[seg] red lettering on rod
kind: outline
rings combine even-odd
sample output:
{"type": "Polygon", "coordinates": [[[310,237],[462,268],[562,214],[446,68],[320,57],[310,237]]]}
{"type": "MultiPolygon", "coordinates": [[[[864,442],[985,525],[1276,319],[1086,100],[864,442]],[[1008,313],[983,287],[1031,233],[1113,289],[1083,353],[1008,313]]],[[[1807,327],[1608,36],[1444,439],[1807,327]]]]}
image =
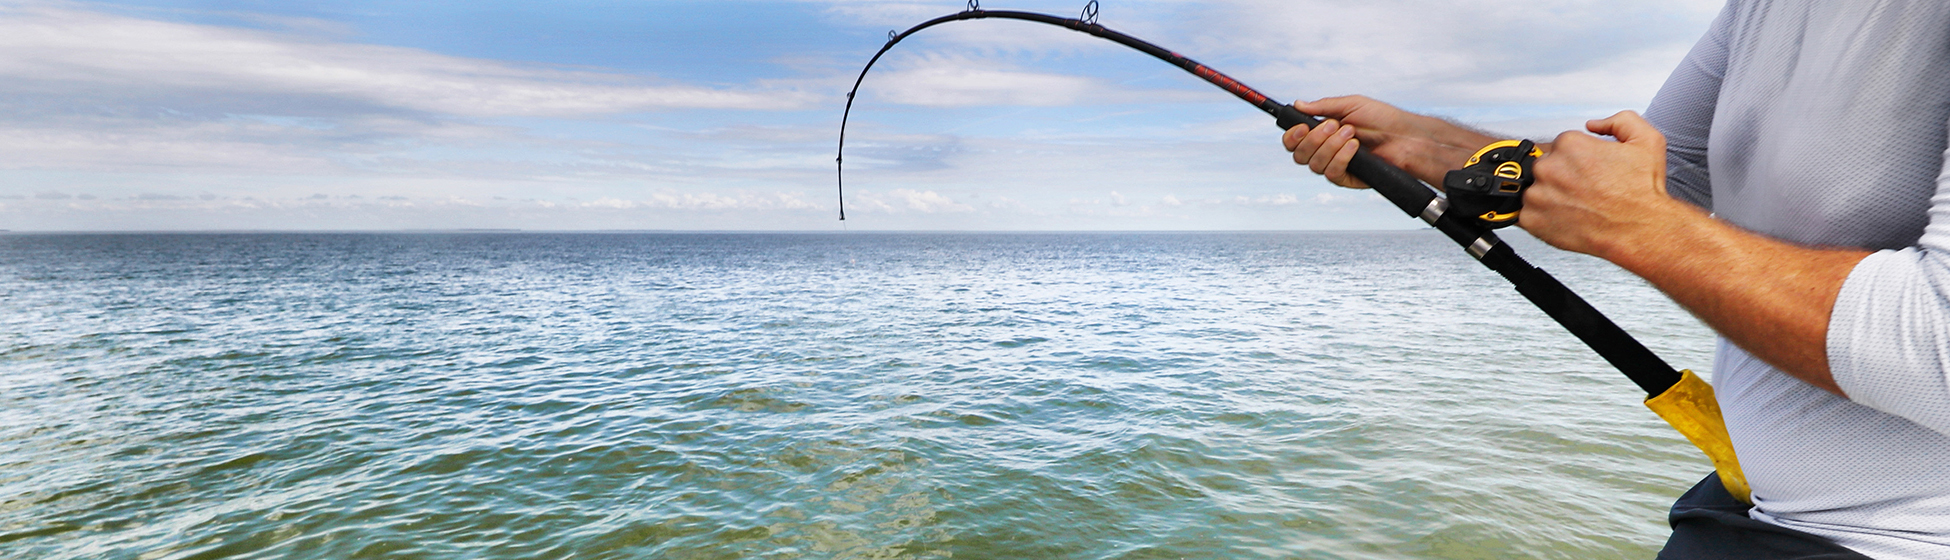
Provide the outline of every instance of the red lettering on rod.
{"type": "Polygon", "coordinates": [[[1266,101],[1267,97],[1222,74],[1203,65],[1197,65],[1194,70],[1195,74],[1229,91],[1251,103],[1258,105],[1266,101]]]}

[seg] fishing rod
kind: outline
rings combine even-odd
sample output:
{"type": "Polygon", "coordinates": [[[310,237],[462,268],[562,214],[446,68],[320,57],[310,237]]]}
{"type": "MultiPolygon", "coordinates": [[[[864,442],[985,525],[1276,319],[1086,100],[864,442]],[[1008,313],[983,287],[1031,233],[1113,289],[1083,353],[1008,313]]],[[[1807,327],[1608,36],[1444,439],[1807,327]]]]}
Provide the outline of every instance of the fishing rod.
{"type": "MultiPolygon", "coordinates": [[[[1410,216],[1421,219],[1463,247],[1467,253],[1514,285],[1517,291],[1648,393],[1646,405],[1701,449],[1714,464],[1729,492],[1746,502],[1751,500],[1711,387],[1689,370],[1677,371],[1575,293],[1542,269],[1529,264],[1491,230],[1515,224],[1520,211],[1522,191],[1531,184],[1530,165],[1541,154],[1529,140],[1508,140],[1482,147],[1461,169],[1449,172],[1444,181],[1448,197],[1361,146],[1347,166],[1347,171],[1410,216]]],[[[843,189],[845,128],[854,99],[869,70],[896,44],[922,30],[952,22],[983,19],[1019,20],[1058,26],[1121,44],[1176,66],[1270,114],[1282,131],[1304,124],[1313,129],[1324,122],[1187,57],[1098,24],[1098,1],[1090,0],[1078,19],[1030,12],[981,9],[979,0],[968,0],[965,11],[929,20],[898,33],[890,31],[888,41],[866,64],[849,93],[842,120],[836,166],[840,180],[840,219],[845,220],[843,189]]]]}

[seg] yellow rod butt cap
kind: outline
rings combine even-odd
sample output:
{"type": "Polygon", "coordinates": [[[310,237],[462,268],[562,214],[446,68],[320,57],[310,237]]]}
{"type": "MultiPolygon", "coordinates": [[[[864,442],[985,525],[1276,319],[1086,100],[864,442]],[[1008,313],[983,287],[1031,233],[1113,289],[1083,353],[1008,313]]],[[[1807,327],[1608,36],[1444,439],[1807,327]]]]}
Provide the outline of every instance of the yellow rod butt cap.
{"type": "Polygon", "coordinates": [[[1701,450],[1711,461],[1729,493],[1743,502],[1752,504],[1751,492],[1740,466],[1712,387],[1689,370],[1684,370],[1680,381],[1663,393],[1647,399],[1645,404],[1701,450]]]}

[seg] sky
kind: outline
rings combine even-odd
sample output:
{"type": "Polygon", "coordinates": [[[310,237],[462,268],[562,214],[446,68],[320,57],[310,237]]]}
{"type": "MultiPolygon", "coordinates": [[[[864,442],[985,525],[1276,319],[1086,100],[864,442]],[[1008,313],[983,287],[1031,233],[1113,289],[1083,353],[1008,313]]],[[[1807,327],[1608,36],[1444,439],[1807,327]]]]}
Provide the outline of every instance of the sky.
{"type": "MultiPolygon", "coordinates": [[[[788,0],[315,1],[311,0],[144,0],[92,2],[0,0],[0,231],[399,230],[445,229],[866,231],[875,230],[1299,230],[1412,228],[1421,225],[1370,193],[1339,189],[1292,163],[1269,116],[1173,67],[1117,45],[1057,27],[1003,19],[960,22],[932,28],[902,42],[867,75],[847,128],[846,222],[840,222],[833,163],[846,91],[889,32],[967,8],[966,1],[788,0]]],[[[1545,138],[1623,109],[1641,110],[1722,5],[1718,0],[1362,0],[1112,0],[1101,4],[1098,22],[1191,57],[1281,100],[1362,94],[1508,136],[1545,138]]],[[[980,7],[1076,16],[1084,1],[989,0],[980,7]]]]}

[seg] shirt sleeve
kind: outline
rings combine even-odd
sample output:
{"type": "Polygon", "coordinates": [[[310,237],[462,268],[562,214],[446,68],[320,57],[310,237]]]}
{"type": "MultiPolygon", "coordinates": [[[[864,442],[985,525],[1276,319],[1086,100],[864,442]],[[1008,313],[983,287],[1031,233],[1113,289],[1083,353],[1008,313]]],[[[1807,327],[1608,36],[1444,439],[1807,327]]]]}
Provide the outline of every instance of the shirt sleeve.
{"type": "Polygon", "coordinates": [[[1828,360],[1835,382],[1851,400],[1912,421],[1950,436],[1950,165],[1938,177],[1925,232],[1914,247],[1876,252],[1857,264],[1843,284],[1831,316],[1827,341],[1828,360]]]}
{"type": "Polygon", "coordinates": [[[1645,117],[1667,138],[1668,194],[1706,209],[1713,208],[1707,157],[1709,135],[1728,60],[1728,49],[1733,3],[1729,2],[1663,85],[1646,110],[1645,117]]]}

